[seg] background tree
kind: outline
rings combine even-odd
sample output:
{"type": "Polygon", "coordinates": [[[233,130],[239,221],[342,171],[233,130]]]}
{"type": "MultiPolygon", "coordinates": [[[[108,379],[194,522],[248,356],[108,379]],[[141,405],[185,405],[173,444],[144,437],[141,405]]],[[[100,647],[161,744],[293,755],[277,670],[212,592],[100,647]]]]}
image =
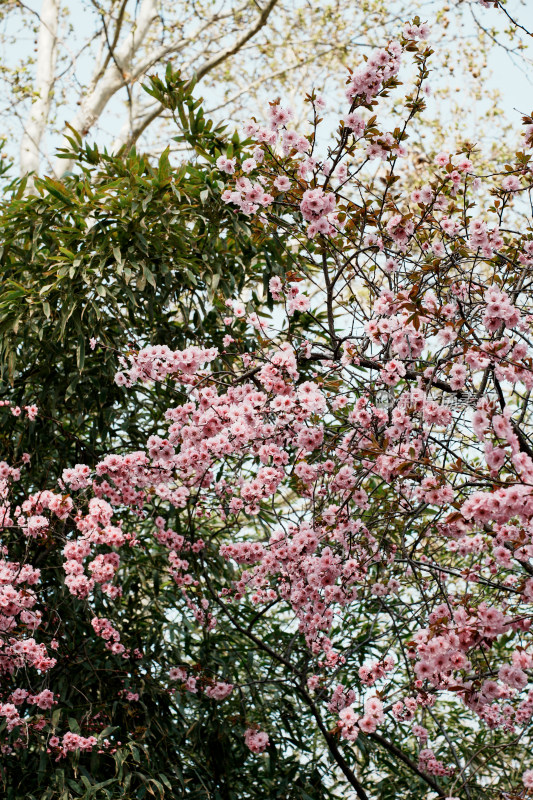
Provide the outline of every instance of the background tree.
{"type": "Polygon", "coordinates": [[[375,0],[355,4],[342,0],[332,4],[271,0],[263,2],[177,3],[166,0],[78,0],[64,4],[59,0],[14,1],[2,4],[0,17],[3,21],[3,61],[0,71],[0,109],[12,156],[19,158],[19,171],[62,175],[74,162],[55,159],[55,149],[63,144],[61,134],[68,133],[66,124],[116,151],[123,144],[130,146],[141,137],[141,149],[159,154],[168,145],[170,118],[164,104],[148,99],[141,86],[149,72],[162,72],[168,62],[190,80],[196,74],[212,114],[236,120],[278,92],[297,100],[312,84],[327,87],[330,98],[336,97],[334,112],[341,108],[342,94],[332,76],[352,62],[357,49],[382,45],[392,35],[397,22],[420,12],[424,18],[439,18],[439,46],[435,69],[434,92],[450,96],[434,106],[434,124],[425,123],[434,138],[454,127],[464,137],[468,118],[473,137],[495,144],[489,130],[502,122],[497,97],[487,98],[487,54],[495,44],[501,44],[512,58],[527,58],[525,33],[508,22],[503,10],[483,10],[477,1],[442,3],[438,0],[422,4],[398,0],[393,3],[375,0]],[[473,99],[478,99],[475,116],[471,114],[473,99]]]}

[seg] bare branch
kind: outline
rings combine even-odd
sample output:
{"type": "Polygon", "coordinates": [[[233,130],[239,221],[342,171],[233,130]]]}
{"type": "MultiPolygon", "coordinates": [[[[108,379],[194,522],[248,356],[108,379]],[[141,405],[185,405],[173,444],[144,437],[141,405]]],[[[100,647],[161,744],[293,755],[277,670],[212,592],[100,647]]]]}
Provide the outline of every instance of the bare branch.
{"type": "MultiPolygon", "coordinates": [[[[114,94],[125,85],[129,78],[128,72],[134,55],[146,37],[154,21],[158,17],[155,0],[143,0],[135,25],[120,46],[115,49],[102,77],[88,96],[83,99],[80,110],[70,122],[70,126],[79,132],[82,137],[86,135],[92,126],[98,119],[114,94]]],[[[56,175],[62,175],[72,167],[72,161],[58,159],[54,169],[56,175]]]]}
{"type": "Polygon", "coordinates": [[[200,80],[209,72],[225,60],[236,53],[254,36],[263,28],[267,21],[278,0],[269,0],[259,17],[256,23],[247,31],[231,46],[219,52],[210,59],[206,60],[196,72],[197,79],[200,80]]]}
{"type": "MultiPolygon", "coordinates": [[[[229,58],[243,48],[245,44],[263,28],[267,21],[278,0],[270,0],[270,1],[254,24],[232,45],[219,52],[203,64],[196,73],[197,80],[201,80],[205,75],[221,63],[229,58]]],[[[114,150],[125,144],[132,146],[152,122],[164,112],[164,106],[159,103],[156,107],[152,106],[139,117],[131,130],[127,131],[125,126],[114,143],[114,150]]],[[[144,72],[167,55],[174,54],[182,50],[187,42],[181,42],[177,45],[162,48],[135,71],[136,76],[144,72]]],[[[275,74],[284,74],[287,70],[286,68],[275,74]]],[[[208,26],[204,25],[201,30],[208,26]]]]}

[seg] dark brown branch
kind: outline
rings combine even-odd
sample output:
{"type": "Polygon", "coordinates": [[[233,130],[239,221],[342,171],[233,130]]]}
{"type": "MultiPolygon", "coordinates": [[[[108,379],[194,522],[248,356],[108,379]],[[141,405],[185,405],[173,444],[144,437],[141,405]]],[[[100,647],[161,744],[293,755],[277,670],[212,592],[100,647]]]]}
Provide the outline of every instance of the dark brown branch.
{"type": "MultiPolygon", "coordinates": [[[[368,796],[344,757],[340,751],[333,735],[327,730],[313,701],[304,688],[298,685],[297,692],[308,707],[313,715],[329,749],[330,753],[350,784],[355,790],[359,800],[369,800],[368,796]]],[[[292,674],[296,675],[295,667],[289,660],[274,650],[261,639],[247,629],[240,625],[225,603],[221,601],[204,571],[204,578],[209,591],[215,602],[228,618],[237,631],[251,640],[262,650],[267,653],[274,659],[288,668],[292,674]]]]}
{"type": "Polygon", "coordinates": [[[379,743],[382,747],[402,761],[414,772],[426,782],[432,789],[438,793],[439,798],[445,797],[445,794],[438,784],[428,775],[421,771],[415,763],[399,748],[377,733],[368,734],[368,738],[369,738],[379,743]]]}

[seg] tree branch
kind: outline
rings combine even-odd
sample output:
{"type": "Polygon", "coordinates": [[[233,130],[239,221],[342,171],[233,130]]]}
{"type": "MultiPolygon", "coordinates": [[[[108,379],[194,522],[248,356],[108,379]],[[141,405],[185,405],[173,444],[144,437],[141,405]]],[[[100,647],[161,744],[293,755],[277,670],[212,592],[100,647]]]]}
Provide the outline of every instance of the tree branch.
{"type": "Polygon", "coordinates": [[[255,24],[244,33],[234,44],[218,53],[210,59],[206,60],[200,68],[196,71],[197,80],[201,80],[202,77],[222,62],[239,51],[245,44],[263,28],[267,21],[278,0],[269,0],[255,24]]]}
{"type": "MultiPolygon", "coordinates": [[[[235,54],[254,36],[263,28],[267,21],[278,0],[271,0],[262,11],[257,21],[232,45],[216,54],[210,59],[205,61],[195,74],[198,81],[218,65],[235,54]]],[[[162,104],[158,104],[155,108],[151,108],[139,117],[137,122],[127,136],[123,130],[114,143],[114,150],[125,144],[130,147],[135,143],[150,124],[164,112],[165,108],[162,104]]],[[[183,48],[181,42],[179,46],[164,48],[164,52],[154,56],[136,72],[144,72],[166,55],[174,54],[183,48]]],[[[287,70],[280,70],[281,74],[287,70]]]]}
{"type": "MultiPolygon", "coordinates": [[[[97,121],[113,95],[126,84],[132,59],[146,37],[154,21],[158,17],[155,0],[143,0],[135,25],[119,47],[115,49],[112,55],[112,60],[108,65],[102,77],[88,96],[83,99],[81,107],[70,123],[70,127],[79,132],[82,137],[86,136],[93,124],[97,121]]],[[[73,167],[73,161],[66,159],[57,159],[53,170],[58,177],[73,167]]],[[[64,133],[69,132],[66,127],[64,133]]]]}
{"type": "Polygon", "coordinates": [[[367,736],[381,745],[382,747],[402,761],[414,772],[426,782],[432,789],[438,793],[439,798],[443,798],[445,796],[443,791],[437,783],[428,775],[421,771],[418,767],[402,750],[392,743],[387,740],[378,733],[372,733],[367,736]]]}
{"type": "MultiPolygon", "coordinates": [[[[340,751],[333,735],[328,732],[312,699],[302,686],[298,686],[297,691],[311,711],[324,738],[333,758],[351,785],[355,790],[359,800],[369,800],[368,796],[344,757],[340,751]]],[[[205,570],[203,576],[207,587],[214,601],[238,631],[252,641],[261,649],[277,661],[287,667],[291,674],[295,675],[295,668],[291,661],[278,653],[250,630],[240,625],[226,604],[219,597],[209,579],[205,570]]]]}

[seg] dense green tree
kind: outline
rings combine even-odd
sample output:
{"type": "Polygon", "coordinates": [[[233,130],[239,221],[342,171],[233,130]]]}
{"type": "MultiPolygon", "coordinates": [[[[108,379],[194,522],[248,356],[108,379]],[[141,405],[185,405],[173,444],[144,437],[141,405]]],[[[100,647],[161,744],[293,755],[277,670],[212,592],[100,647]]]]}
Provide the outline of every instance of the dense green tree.
{"type": "MultiPolygon", "coordinates": [[[[179,135],[196,151],[196,159],[173,169],[165,151],[155,164],[134,149],[115,157],[84,143],[73,133],[67,155],[76,158],[77,170],[60,181],[49,178],[38,179],[33,194],[25,194],[26,181],[16,181],[7,188],[0,207],[0,394],[18,404],[37,403],[41,419],[28,433],[29,439],[17,440],[15,457],[29,447],[35,452],[34,479],[38,465],[46,474],[57,475],[64,466],[88,457],[95,459],[104,447],[117,446],[123,441],[138,441],[138,430],[150,420],[156,426],[165,398],[154,392],[133,408],[121,405],[125,395],[113,382],[118,355],[148,342],[178,347],[197,342],[221,346],[224,331],[214,312],[215,305],[248,290],[252,302],[259,307],[263,289],[272,273],[283,274],[286,257],[276,240],[253,238],[245,220],[220,200],[222,184],[213,163],[222,148],[238,153],[243,145],[236,136],[229,142],[224,139],[224,128],[205,121],[199,101],[192,98],[192,87],[168,69],[165,83],[154,78],[149,92],[167,105],[185,132],[179,135]],[[91,358],[90,339],[101,347],[99,359],[91,358]]],[[[8,440],[13,427],[5,413],[3,430],[8,440]]]]}

